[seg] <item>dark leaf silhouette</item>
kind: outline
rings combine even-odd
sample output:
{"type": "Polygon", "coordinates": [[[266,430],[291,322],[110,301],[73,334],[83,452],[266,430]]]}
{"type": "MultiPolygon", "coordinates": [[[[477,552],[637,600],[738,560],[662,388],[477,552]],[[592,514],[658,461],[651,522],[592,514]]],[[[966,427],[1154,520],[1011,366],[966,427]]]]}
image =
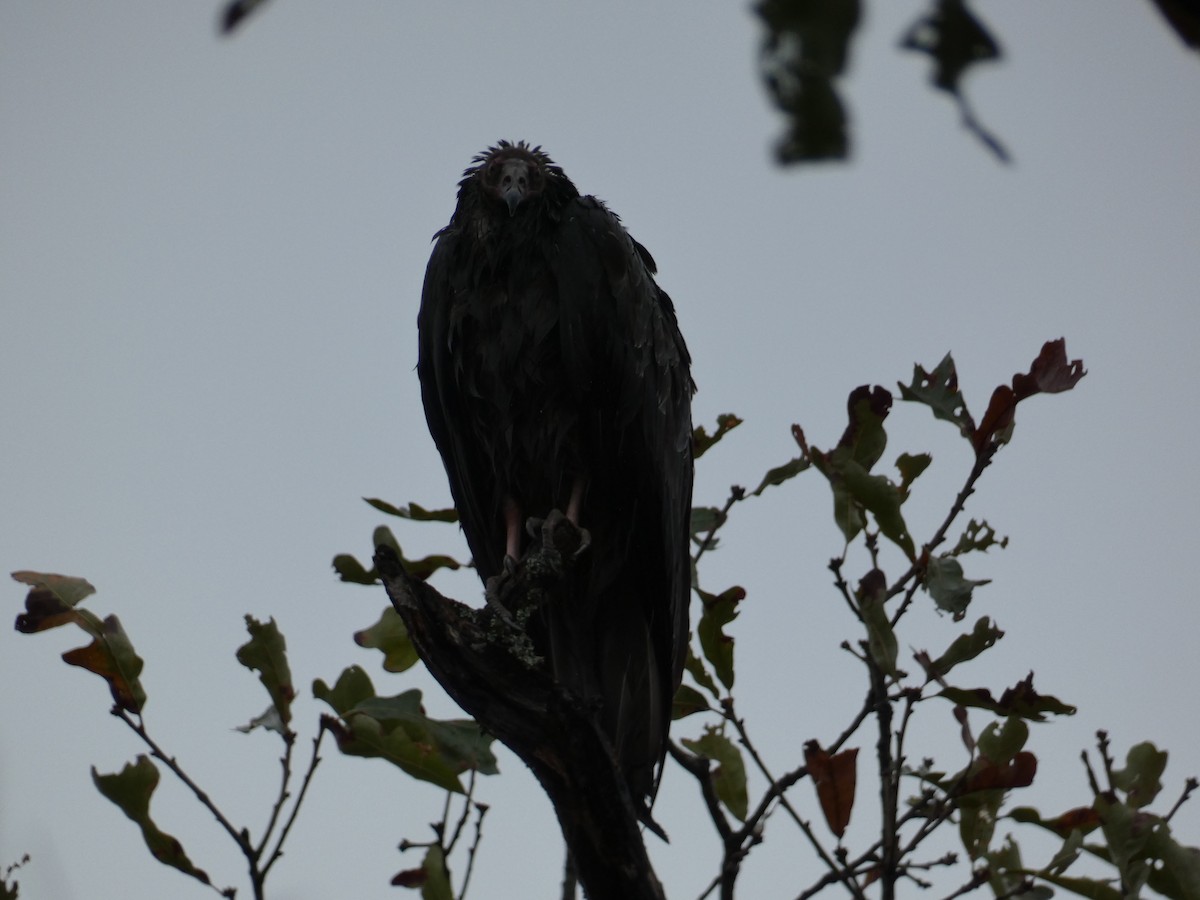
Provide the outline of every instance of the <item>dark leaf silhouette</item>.
{"type": "Polygon", "coordinates": [[[151,818],[149,810],[151,798],[159,780],[158,770],[146,755],[139,755],[135,763],[128,764],[118,773],[103,775],[92,769],[92,778],[98,790],[121,809],[141,830],[145,841],[155,859],[188,875],[205,884],[210,884],[209,875],[192,864],[178,839],[161,831],[151,818]]]}

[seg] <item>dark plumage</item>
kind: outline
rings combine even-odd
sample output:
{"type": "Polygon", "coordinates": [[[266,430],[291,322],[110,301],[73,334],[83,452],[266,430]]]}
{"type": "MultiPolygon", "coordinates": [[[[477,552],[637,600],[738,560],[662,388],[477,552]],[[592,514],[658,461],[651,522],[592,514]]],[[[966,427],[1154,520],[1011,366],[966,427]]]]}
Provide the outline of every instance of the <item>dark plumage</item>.
{"type": "Polygon", "coordinates": [[[540,148],[502,142],[476,157],[459,184],[457,207],[448,226],[439,231],[426,274],[419,317],[420,350],[418,368],[428,425],[444,461],[460,520],[482,579],[503,574],[506,555],[519,559],[528,541],[524,521],[558,508],[590,534],[591,543],[574,568],[571,602],[540,609],[529,631],[558,681],[599,708],[600,724],[610,739],[636,807],[647,814],[664,754],[673,694],[679,683],[686,650],[690,584],[689,527],[692,481],[689,356],[669,296],[654,283],[655,261],[598,199],[583,195],[540,148]]]}

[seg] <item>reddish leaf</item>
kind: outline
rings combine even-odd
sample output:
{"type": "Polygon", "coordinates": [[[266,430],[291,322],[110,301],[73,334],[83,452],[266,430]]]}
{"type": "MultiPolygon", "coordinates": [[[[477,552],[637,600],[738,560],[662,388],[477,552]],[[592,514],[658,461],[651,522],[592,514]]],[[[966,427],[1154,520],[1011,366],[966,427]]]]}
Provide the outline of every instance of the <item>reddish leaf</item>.
{"type": "Polygon", "coordinates": [[[1011,388],[1006,386],[997,387],[993,394],[987,411],[972,438],[977,454],[992,445],[1007,443],[1011,436],[1016,406],[1020,401],[1039,393],[1057,393],[1072,389],[1086,373],[1081,360],[1067,361],[1064,338],[1044,343],[1038,356],[1033,362],[1028,373],[1014,375],[1011,388]]]}
{"type": "Polygon", "coordinates": [[[855,797],[857,748],[844,750],[832,756],[822,749],[817,741],[811,740],[804,745],[805,762],[814,783],[823,814],[832,833],[840,840],[849,822],[855,797]]]}
{"type": "Polygon", "coordinates": [[[997,789],[1005,790],[1018,787],[1026,787],[1032,784],[1037,768],[1036,756],[1028,751],[1020,751],[1006,763],[998,764],[984,757],[977,759],[962,788],[963,793],[997,789]]]}
{"type": "Polygon", "coordinates": [[[1018,402],[1013,390],[1009,386],[1001,385],[994,390],[987,409],[978,428],[971,439],[978,454],[990,443],[1004,444],[1010,440],[1015,419],[1015,409],[1018,402]]]}
{"type": "Polygon", "coordinates": [[[718,442],[729,432],[741,424],[744,421],[734,414],[727,413],[718,415],[716,426],[711,436],[703,426],[697,426],[693,431],[693,459],[698,459],[709,449],[718,442]]]}
{"type": "Polygon", "coordinates": [[[1029,373],[1015,375],[1013,379],[1013,389],[1018,401],[1037,393],[1056,393],[1071,390],[1086,373],[1082,361],[1078,359],[1068,362],[1065,347],[1065,338],[1046,342],[1032,365],[1029,373]]]}
{"type": "Polygon", "coordinates": [[[138,679],[143,666],[143,660],[137,655],[116,616],[109,616],[101,622],[87,613],[88,625],[80,624],[95,637],[91,644],[68,651],[62,657],[68,664],[78,666],[99,675],[108,681],[114,701],[119,708],[135,713],[140,713],[146,701],[146,695],[138,679]]]}
{"type": "Polygon", "coordinates": [[[391,880],[390,884],[394,886],[398,886],[410,888],[417,888],[423,886],[428,879],[428,872],[423,865],[422,867],[404,870],[396,874],[391,880]]]}

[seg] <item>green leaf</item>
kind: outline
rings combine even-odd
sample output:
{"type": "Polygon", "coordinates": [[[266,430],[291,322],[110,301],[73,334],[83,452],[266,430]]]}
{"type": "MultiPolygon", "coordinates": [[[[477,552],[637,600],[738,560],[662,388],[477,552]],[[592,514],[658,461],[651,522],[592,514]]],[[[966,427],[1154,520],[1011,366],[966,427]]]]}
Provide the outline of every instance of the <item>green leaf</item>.
{"type": "Polygon", "coordinates": [[[139,755],[135,764],[126,764],[120,773],[101,775],[92,767],[92,779],[100,793],[116,805],[140,827],[145,841],[155,859],[188,875],[205,884],[211,884],[207,874],[192,864],[179,841],[172,836],[161,831],[150,817],[149,808],[152,795],[159,781],[158,770],[146,755],[139,755]]]}
{"type": "Polygon", "coordinates": [[[373,685],[365,670],[355,664],[343,670],[332,689],[321,679],[315,680],[312,688],[314,697],[329,704],[339,716],[364,700],[375,696],[373,685]]]}
{"type": "Polygon", "coordinates": [[[965,612],[972,598],[973,590],[977,587],[990,583],[990,579],[972,580],[964,578],[961,562],[950,556],[946,554],[929,559],[924,579],[924,586],[939,608],[952,614],[956,622],[965,617],[965,612]]]}
{"type": "Polygon", "coordinates": [[[837,444],[838,449],[846,448],[849,452],[849,458],[867,472],[878,462],[886,448],[887,436],[883,424],[890,411],[892,400],[891,394],[880,386],[871,387],[862,385],[852,391],[848,398],[848,426],[837,444]]]}
{"type": "Polygon", "coordinates": [[[1046,714],[1061,715],[1074,715],[1076,708],[1063,703],[1053,696],[1038,694],[1033,687],[1033,672],[1027,678],[1013,687],[1007,688],[998,701],[993,698],[990,691],[982,688],[968,689],[953,687],[944,688],[938,695],[962,706],[985,709],[1003,716],[1015,715],[1033,721],[1044,721],[1046,714]]]}
{"type": "Polygon", "coordinates": [[[333,558],[332,565],[342,582],[369,585],[374,585],[378,583],[379,577],[374,567],[367,569],[353,556],[348,554],[338,554],[333,558]]]}
{"type": "Polygon", "coordinates": [[[849,461],[842,468],[841,473],[844,484],[853,500],[872,513],[881,533],[900,548],[910,560],[915,559],[914,541],[909,533],[901,512],[904,497],[898,488],[886,477],[879,475],[871,475],[855,461],[849,461]]]}
{"type": "Polygon", "coordinates": [[[1019,847],[1010,835],[999,848],[986,852],[989,883],[995,896],[1021,896],[1024,900],[1025,894],[1020,888],[1025,878],[1019,847]]]}
{"type": "Polygon", "coordinates": [[[354,666],[343,671],[333,689],[320,680],[314,683],[314,697],[328,703],[339,715],[342,724],[333,729],[341,751],[346,754],[386,760],[412,776],[455,792],[463,792],[459,774],[471,768],[485,775],[497,773],[496,760],[489,746],[494,738],[483,734],[478,724],[468,720],[439,721],[427,717],[422,707],[420,691],[414,689],[392,697],[376,697],[369,678],[361,668],[354,666]]]}
{"type": "Polygon", "coordinates": [[[868,634],[868,649],[871,657],[884,673],[893,679],[900,675],[897,669],[898,643],[886,611],[887,587],[886,577],[880,569],[873,569],[860,580],[857,594],[862,620],[868,634]]]}
{"type": "Polygon", "coordinates": [[[685,663],[685,669],[693,678],[699,686],[705,688],[717,700],[721,700],[721,692],[708,672],[699,656],[695,654],[689,641],[687,657],[685,663]]]}
{"type": "Polygon", "coordinates": [[[688,685],[680,685],[673,698],[671,719],[678,720],[699,712],[707,711],[711,709],[703,694],[688,685]]]}
{"type": "Polygon", "coordinates": [[[1166,751],[1159,751],[1151,742],[1143,742],[1134,746],[1128,751],[1125,768],[1112,772],[1112,785],[1126,793],[1126,801],[1132,809],[1141,809],[1149,805],[1162,789],[1161,777],[1166,767],[1168,755],[1166,751]]]}
{"type": "Polygon", "coordinates": [[[745,769],[741,754],[735,744],[710,725],[699,739],[682,739],[683,745],[692,752],[717,764],[712,774],[714,791],[721,802],[738,820],[744,821],[748,812],[748,800],[745,769]]]}
{"type": "Polygon", "coordinates": [[[697,460],[709,449],[723,438],[728,433],[741,424],[744,421],[732,413],[718,415],[715,429],[711,435],[706,430],[703,426],[697,426],[693,431],[693,459],[697,460]]]}
{"type": "Polygon", "coordinates": [[[272,704],[260,715],[251,719],[246,725],[235,726],[235,730],[244,733],[249,733],[259,728],[275,732],[286,737],[288,730],[281,717],[278,709],[272,704]]]}
{"type": "Polygon", "coordinates": [[[696,629],[703,655],[713,667],[719,680],[728,688],[732,688],[734,681],[734,638],[724,633],[723,627],[733,621],[738,615],[736,607],[745,597],[745,589],[734,586],[717,595],[698,590],[702,602],[702,614],[696,629]]]}
{"type": "Polygon", "coordinates": [[[978,620],[971,633],[961,635],[955,639],[943,654],[932,663],[928,673],[931,679],[943,677],[957,665],[976,657],[989,648],[998,640],[1004,636],[1004,632],[994,625],[989,617],[985,616],[978,620]]]}
{"type": "Polygon", "coordinates": [[[1108,882],[1082,877],[1069,877],[1045,871],[1037,873],[1038,877],[1054,885],[1091,900],[1123,900],[1123,893],[1108,882]]]}
{"type": "Polygon", "coordinates": [[[235,651],[238,662],[247,668],[258,672],[260,681],[266,689],[285,726],[291,721],[291,702],[296,697],[286,653],[286,643],[273,618],[263,624],[247,614],[245,621],[250,640],[235,651]]]}
{"type": "Polygon", "coordinates": [[[753,491],[753,495],[760,495],[769,487],[781,485],[810,467],[810,462],[802,457],[797,457],[782,465],[772,468],[766,472],[757,488],[753,491]]]}
{"type": "Polygon", "coordinates": [[[436,554],[426,556],[417,560],[410,560],[402,557],[402,563],[410,576],[423,581],[428,579],[432,574],[440,569],[456,570],[463,567],[462,563],[447,555],[436,554]]]}
{"type": "Polygon", "coordinates": [[[695,538],[703,539],[709,532],[723,524],[725,520],[720,509],[713,507],[693,507],[690,516],[690,534],[695,538]]]}
{"type": "Polygon", "coordinates": [[[1019,716],[1010,716],[1001,723],[993,722],[988,724],[978,738],[977,745],[980,752],[991,762],[1000,765],[1008,763],[1022,750],[1028,738],[1029,730],[1028,725],[1019,716]]]}
{"type": "Polygon", "coordinates": [[[421,887],[421,894],[422,900],[455,900],[445,862],[444,852],[439,845],[433,844],[427,850],[422,867],[425,871],[426,877],[421,887]]]}
{"type": "Polygon", "coordinates": [[[993,836],[998,813],[1005,794],[1003,789],[977,791],[958,798],[959,822],[960,835],[964,848],[972,860],[978,860],[986,854],[993,836]]]}
{"type": "Polygon", "coordinates": [[[955,547],[948,555],[953,556],[958,556],[971,551],[986,551],[992,546],[998,546],[1003,550],[1008,544],[1008,536],[997,540],[995,530],[985,521],[981,522],[971,519],[955,547]]]}
{"type": "Polygon", "coordinates": [[[414,521],[435,521],[453,523],[458,521],[458,513],[454,507],[429,510],[415,503],[411,503],[405,506],[397,506],[376,498],[363,498],[366,503],[386,514],[414,521]]]}
{"type": "Polygon", "coordinates": [[[385,606],[378,622],[369,628],[354,633],[354,640],[359,646],[380,650],[384,655],[383,668],[387,671],[397,673],[402,672],[412,667],[420,659],[409,637],[406,626],[394,608],[385,606]]]}
{"type": "Polygon", "coordinates": [[[911,385],[898,384],[902,400],[920,403],[930,408],[935,417],[955,424],[964,437],[971,438],[975,429],[974,422],[967,409],[964,397],[958,387],[956,368],[951,355],[947,354],[932,372],[928,372],[919,365],[915,365],[911,385]]]}
{"type": "Polygon", "coordinates": [[[914,455],[905,453],[897,457],[896,466],[901,476],[901,482],[898,489],[903,497],[907,498],[912,483],[928,468],[932,461],[932,455],[924,453],[914,455]]]}
{"type": "Polygon", "coordinates": [[[1139,896],[1150,874],[1148,846],[1152,833],[1149,820],[1157,817],[1149,817],[1116,800],[1112,793],[1098,795],[1093,803],[1100,815],[1102,830],[1111,855],[1111,860],[1118,870],[1123,885],[1132,896],[1139,896]]]}
{"type": "Polygon", "coordinates": [[[1200,896],[1200,850],[1193,847],[1182,846],[1174,840],[1166,822],[1159,820],[1152,833],[1149,846],[1155,858],[1162,862],[1160,866],[1155,866],[1149,878],[1149,886],[1155,891],[1174,900],[1197,900],[1200,896]]]}

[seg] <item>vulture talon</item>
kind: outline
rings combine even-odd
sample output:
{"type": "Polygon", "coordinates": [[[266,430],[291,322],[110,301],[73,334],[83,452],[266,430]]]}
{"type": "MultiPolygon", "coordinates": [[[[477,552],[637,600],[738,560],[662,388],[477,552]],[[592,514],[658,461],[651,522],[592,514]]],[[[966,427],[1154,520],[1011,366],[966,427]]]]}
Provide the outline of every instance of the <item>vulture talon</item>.
{"type": "Polygon", "coordinates": [[[539,539],[540,537],[545,545],[546,523],[552,520],[550,517],[545,518],[531,517],[526,520],[526,532],[532,538],[539,539]]]}
{"type": "Polygon", "coordinates": [[[590,532],[586,529],[577,526],[580,538],[579,546],[575,550],[572,555],[572,560],[578,560],[590,546],[592,540],[590,532]]]}
{"type": "Polygon", "coordinates": [[[500,574],[488,578],[485,585],[485,604],[504,623],[515,630],[522,630],[502,600],[502,596],[508,583],[516,573],[517,561],[510,556],[506,555],[503,561],[503,570],[500,574]]]}

